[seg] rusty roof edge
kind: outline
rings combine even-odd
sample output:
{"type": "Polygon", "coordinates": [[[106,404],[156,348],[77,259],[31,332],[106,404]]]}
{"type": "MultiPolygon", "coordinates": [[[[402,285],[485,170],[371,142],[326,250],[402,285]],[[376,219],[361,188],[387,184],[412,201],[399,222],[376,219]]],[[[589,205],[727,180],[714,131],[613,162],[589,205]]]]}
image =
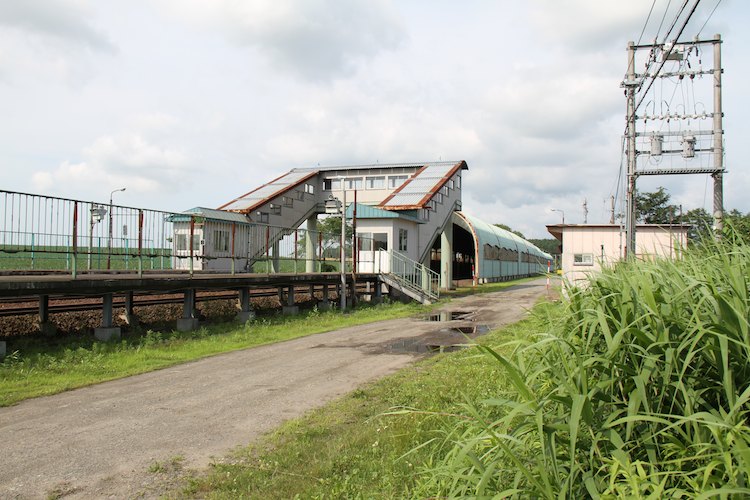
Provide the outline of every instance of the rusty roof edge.
{"type": "Polygon", "coordinates": [[[386,208],[385,206],[394,196],[400,192],[410,183],[422,173],[427,167],[427,165],[424,165],[416,171],[411,177],[397,188],[378,205],[376,205],[380,208],[386,208]]]}
{"type": "Polygon", "coordinates": [[[466,162],[462,160],[461,162],[457,164],[447,173],[446,173],[438,184],[436,184],[432,191],[430,191],[422,198],[418,204],[419,208],[423,208],[442,188],[450,179],[457,172],[464,166],[468,169],[466,162]]]}
{"type": "MultiPolygon", "coordinates": [[[[247,208],[239,210],[226,210],[228,211],[247,214],[266,203],[284,193],[297,187],[311,178],[317,175],[320,171],[312,171],[311,173],[301,178],[297,181],[275,192],[271,195],[259,201],[247,208]]],[[[290,173],[291,171],[283,175],[274,179],[251,191],[221,206],[224,207],[230,205],[233,203],[242,199],[246,196],[263,188],[272,184],[290,173]]]]}

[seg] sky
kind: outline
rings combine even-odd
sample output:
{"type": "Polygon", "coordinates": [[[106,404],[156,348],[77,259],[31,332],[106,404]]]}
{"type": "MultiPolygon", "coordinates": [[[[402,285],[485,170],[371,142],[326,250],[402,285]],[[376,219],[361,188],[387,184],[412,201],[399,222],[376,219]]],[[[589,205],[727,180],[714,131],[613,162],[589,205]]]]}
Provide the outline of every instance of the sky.
{"type": "MultiPolygon", "coordinates": [[[[464,159],[469,167],[463,182],[463,210],[491,223],[504,223],[531,238],[549,238],[545,225],[561,222],[561,209],[568,224],[584,222],[583,201],[587,201],[589,223],[608,223],[611,196],[621,197],[620,173],[626,102],[620,84],[627,68],[626,45],[629,40],[649,42],[671,22],[681,1],[657,0],[418,1],[356,0],[0,0],[0,189],[104,202],[115,188],[115,204],[180,212],[196,206],[216,207],[293,168],[464,159]]],[[[716,0],[703,0],[681,38],[722,36],[725,147],[724,208],[750,212],[750,170],[743,159],[750,157],[750,127],[742,112],[748,108],[750,2],[733,0],[716,0]]],[[[664,185],[677,205],[711,210],[711,178],[706,175],[640,177],[639,190],[650,191],[664,185]]]]}

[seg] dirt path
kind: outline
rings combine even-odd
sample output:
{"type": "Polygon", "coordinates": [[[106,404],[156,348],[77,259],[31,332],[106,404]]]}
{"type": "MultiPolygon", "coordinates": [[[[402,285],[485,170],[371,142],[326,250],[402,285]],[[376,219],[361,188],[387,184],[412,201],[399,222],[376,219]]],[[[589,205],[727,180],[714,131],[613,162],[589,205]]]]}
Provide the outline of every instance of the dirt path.
{"type": "MultiPolygon", "coordinates": [[[[424,355],[413,348],[419,341],[440,344],[448,326],[470,325],[466,322],[438,323],[409,318],[373,323],[213,357],[166,369],[51,396],[29,400],[9,408],[0,408],[0,498],[46,498],[53,495],[68,498],[118,498],[159,496],[155,486],[154,463],[165,464],[179,456],[184,467],[201,468],[238,445],[244,445],[285,421],[351,391],[360,384],[390,374],[424,355]]],[[[449,311],[474,311],[473,324],[497,327],[519,320],[536,300],[546,292],[543,279],[502,291],[456,299],[442,308],[449,311]]]]}

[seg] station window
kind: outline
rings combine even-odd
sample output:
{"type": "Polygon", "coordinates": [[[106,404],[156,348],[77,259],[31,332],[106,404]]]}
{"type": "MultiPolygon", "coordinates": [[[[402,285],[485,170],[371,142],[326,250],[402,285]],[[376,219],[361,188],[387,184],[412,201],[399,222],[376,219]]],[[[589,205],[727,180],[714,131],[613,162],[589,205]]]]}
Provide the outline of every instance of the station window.
{"type": "Polygon", "coordinates": [[[384,176],[377,176],[375,177],[366,177],[366,181],[365,183],[366,189],[384,189],[386,184],[384,176]]]}
{"type": "Polygon", "coordinates": [[[346,181],[346,189],[350,190],[357,189],[362,189],[363,185],[363,181],[361,177],[357,177],[359,178],[347,178],[346,181]]]}
{"type": "Polygon", "coordinates": [[[408,243],[408,230],[404,229],[399,229],[399,233],[398,248],[399,251],[405,252],[407,251],[408,243]]]}
{"type": "Polygon", "coordinates": [[[389,176],[388,179],[388,187],[392,189],[394,189],[400,186],[408,179],[408,175],[397,175],[395,176],[389,176]]]}
{"type": "Polygon", "coordinates": [[[274,215],[281,215],[281,206],[278,204],[270,204],[270,212],[274,215]]]}
{"type": "Polygon", "coordinates": [[[574,265],[589,266],[593,265],[593,254],[589,253],[581,253],[579,254],[574,254],[574,265]]]}
{"type": "Polygon", "coordinates": [[[452,179],[450,179],[447,184],[447,187],[450,189],[454,189],[455,187],[455,181],[452,179]]]}
{"type": "Polygon", "coordinates": [[[297,199],[300,201],[304,201],[304,198],[305,192],[301,190],[297,190],[296,193],[297,199]]]}
{"type": "Polygon", "coordinates": [[[214,251],[221,252],[228,252],[230,243],[230,235],[229,231],[225,230],[215,230],[213,233],[213,245],[214,251]]]}
{"type": "Polygon", "coordinates": [[[187,239],[188,235],[186,234],[176,234],[175,239],[175,250],[187,250],[187,239]]]}
{"type": "Polygon", "coordinates": [[[430,210],[425,208],[420,210],[420,218],[425,221],[429,221],[430,217],[430,210]]]}
{"type": "Polygon", "coordinates": [[[293,198],[287,196],[283,196],[285,197],[282,197],[282,202],[285,207],[292,208],[293,206],[293,198]]]}
{"type": "Polygon", "coordinates": [[[387,233],[373,233],[373,250],[387,250],[388,248],[387,237],[387,233]]]}
{"type": "Polygon", "coordinates": [[[372,233],[358,232],[359,244],[359,251],[372,251],[373,244],[372,233]]]}
{"type": "Polygon", "coordinates": [[[269,213],[267,212],[257,212],[258,222],[265,224],[269,224],[269,213]]]}
{"type": "Polygon", "coordinates": [[[436,193],[434,196],[433,201],[437,203],[441,203],[442,205],[443,199],[443,195],[440,193],[436,193]]]}
{"type": "Polygon", "coordinates": [[[341,179],[324,179],[324,190],[330,191],[333,190],[341,190],[341,179]]]}
{"type": "Polygon", "coordinates": [[[305,193],[312,194],[314,194],[314,185],[312,184],[307,183],[306,185],[305,183],[305,187],[304,189],[305,193]]]}

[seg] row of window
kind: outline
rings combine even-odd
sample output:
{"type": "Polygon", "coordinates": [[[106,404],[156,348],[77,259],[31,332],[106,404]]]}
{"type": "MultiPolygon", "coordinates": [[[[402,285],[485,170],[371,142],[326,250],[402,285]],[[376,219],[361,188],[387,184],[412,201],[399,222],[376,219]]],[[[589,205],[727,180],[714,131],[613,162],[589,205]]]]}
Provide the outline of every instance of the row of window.
{"type": "MultiPolygon", "coordinates": [[[[488,244],[484,244],[484,260],[496,260],[510,262],[518,262],[519,253],[518,251],[488,244]]],[[[521,263],[531,263],[539,261],[531,253],[521,252],[521,263]]]]}
{"type": "MultiPolygon", "coordinates": [[[[227,230],[214,230],[212,236],[213,251],[218,252],[228,252],[230,249],[230,232],[227,230]]],[[[188,251],[188,244],[189,234],[181,233],[175,234],[175,250],[180,251],[188,251]]],[[[193,251],[200,251],[200,246],[202,242],[200,234],[194,234],[193,236],[192,243],[193,251]]]]}
{"type": "Polygon", "coordinates": [[[402,185],[408,179],[409,175],[391,175],[389,176],[376,176],[358,177],[336,178],[324,179],[324,184],[323,189],[327,191],[334,191],[341,190],[343,185],[346,190],[377,189],[386,189],[384,188],[394,189],[402,185]]]}

